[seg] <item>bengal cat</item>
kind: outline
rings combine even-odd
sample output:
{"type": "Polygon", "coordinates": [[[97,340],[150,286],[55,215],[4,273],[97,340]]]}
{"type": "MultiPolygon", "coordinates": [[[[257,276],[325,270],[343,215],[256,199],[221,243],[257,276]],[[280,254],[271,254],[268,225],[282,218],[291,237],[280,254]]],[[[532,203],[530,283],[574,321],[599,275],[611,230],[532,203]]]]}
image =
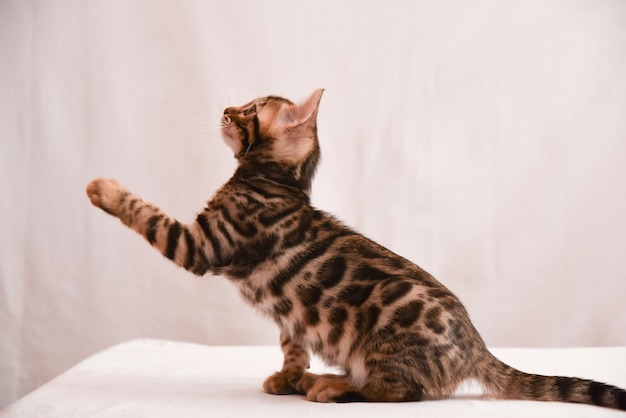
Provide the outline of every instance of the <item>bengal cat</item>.
{"type": "Polygon", "coordinates": [[[257,99],[245,105],[225,109],[221,124],[223,138],[238,160],[238,168],[232,177],[215,195],[192,223],[186,226],[140,198],[112,179],[95,179],[87,186],[87,193],[93,204],[119,219],[142,236],[165,256],[196,275],[213,274],[225,276],[237,286],[245,299],[279,326],[284,362],[282,369],[264,381],[263,390],[273,394],[303,394],[309,401],[326,402],[355,401],[417,401],[426,396],[437,399],[449,396],[461,382],[470,379],[477,381],[491,398],[573,402],[591,404],[626,410],[626,391],[603,383],[575,378],[526,374],[505,364],[491,355],[458,298],[424,270],[344,225],[330,215],[310,205],[311,184],[320,156],[317,132],[317,110],[323,90],[318,90],[298,105],[284,98],[271,96],[257,99]],[[343,371],[341,375],[318,375],[307,372],[311,351],[343,371]]]}

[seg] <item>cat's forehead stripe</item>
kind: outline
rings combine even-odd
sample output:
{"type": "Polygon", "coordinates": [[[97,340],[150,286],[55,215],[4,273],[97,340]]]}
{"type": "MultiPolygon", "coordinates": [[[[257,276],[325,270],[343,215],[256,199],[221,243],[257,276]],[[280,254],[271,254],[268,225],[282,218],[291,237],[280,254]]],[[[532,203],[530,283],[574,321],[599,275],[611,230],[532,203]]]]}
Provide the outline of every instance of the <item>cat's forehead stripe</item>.
{"type": "Polygon", "coordinates": [[[294,103],[289,100],[278,96],[273,96],[271,95],[261,99],[263,104],[269,101],[279,101],[289,103],[287,104],[294,105],[292,104],[294,103]]]}

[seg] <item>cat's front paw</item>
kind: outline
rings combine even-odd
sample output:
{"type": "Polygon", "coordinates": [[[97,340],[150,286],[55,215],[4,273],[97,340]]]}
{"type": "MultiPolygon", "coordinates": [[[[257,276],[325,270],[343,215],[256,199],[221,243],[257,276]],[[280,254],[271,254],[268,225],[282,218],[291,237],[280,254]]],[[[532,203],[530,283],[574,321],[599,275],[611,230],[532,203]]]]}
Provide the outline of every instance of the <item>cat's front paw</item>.
{"type": "Polygon", "coordinates": [[[315,383],[320,376],[319,375],[307,372],[295,371],[281,371],[274,374],[266,379],[263,385],[264,391],[271,394],[297,394],[306,395],[309,390],[315,383]]]}
{"type": "Polygon", "coordinates": [[[307,400],[315,402],[327,403],[332,402],[347,401],[358,398],[358,390],[349,384],[344,376],[325,374],[316,379],[312,387],[307,391],[306,396],[307,400]]]}
{"type": "Polygon", "coordinates": [[[116,209],[125,196],[129,193],[125,187],[121,185],[116,179],[97,178],[99,179],[92,180],[87,187],[86,192],[92,204],[110,214],[115,215],[116,209]]]}
{"type": "MultiPolygon", "coordinates": [[[[279,395],[284,395],[293,394],[297,393],[294,382],[294,377],[289,374],[291,373],[280,372],[276,372],[271,376],[267,378],[263,384],[263,390],[267,393],[279,395]]],[[[296,376],[295,380],[297,380],[296,376]]]]}

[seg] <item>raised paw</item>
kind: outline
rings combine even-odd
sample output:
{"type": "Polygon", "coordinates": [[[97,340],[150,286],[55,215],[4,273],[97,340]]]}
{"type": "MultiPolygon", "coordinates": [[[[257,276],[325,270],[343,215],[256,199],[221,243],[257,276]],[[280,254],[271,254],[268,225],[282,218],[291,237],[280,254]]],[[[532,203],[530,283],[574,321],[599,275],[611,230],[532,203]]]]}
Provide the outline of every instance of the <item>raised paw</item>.
{"type": "Polygon", "coordinates": [[[87,187],[86,192],[91,202],[94,206],[98,207],[111,214],[115,214],[115,210],[119,205],[120,201],[124,194],[128,194],[128,192],[116,179],[97,178],[99,179],[92,180],[87,187]]]}

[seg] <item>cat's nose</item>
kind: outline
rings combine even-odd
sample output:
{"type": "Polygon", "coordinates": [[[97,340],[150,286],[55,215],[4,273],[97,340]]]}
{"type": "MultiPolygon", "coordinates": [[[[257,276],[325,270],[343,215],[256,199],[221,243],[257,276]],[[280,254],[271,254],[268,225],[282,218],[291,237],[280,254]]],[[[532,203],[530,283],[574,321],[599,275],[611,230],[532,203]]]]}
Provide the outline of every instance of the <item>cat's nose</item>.
{"type": "Polygon", "coordinates": [[[231,107],[227,107],[224,111],[224,113],[222,114],[226,115],[230,115],[231,111],[231,107]]]}

